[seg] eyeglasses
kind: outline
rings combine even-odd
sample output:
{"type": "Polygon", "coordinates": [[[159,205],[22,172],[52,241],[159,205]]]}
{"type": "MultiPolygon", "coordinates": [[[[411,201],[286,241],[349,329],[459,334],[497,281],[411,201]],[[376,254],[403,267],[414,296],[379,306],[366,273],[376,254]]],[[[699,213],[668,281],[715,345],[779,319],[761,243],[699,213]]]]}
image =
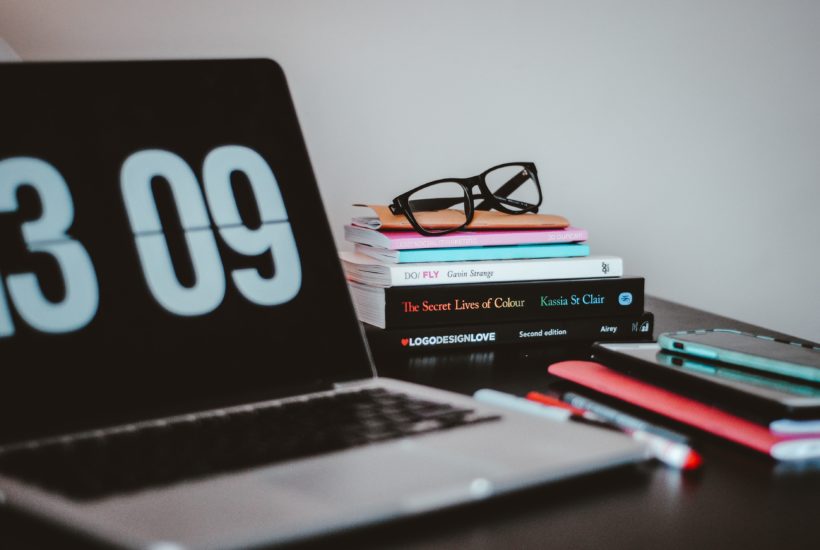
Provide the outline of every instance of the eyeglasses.
{"type": "Polygon", "coordinates": [[[530,162],[517,162],[497,165],[476,176],[469,178],[450,178],[433,181],[420,186],[394,198],[389,208],[393,214],[404,214],[413,227],[422,235],[429,236],[441,235],[462,229],[471,223],[475,211],[485,211],[494,209],[507,214],[516,215],[531,212],[537,212],[542,200],[542,194],[535,164],[530,162]],[[458,226],[441,227],[441,218],[431,216],[430,212],[446,210],[458,226]],[[478,193],[473,192],[478,186],[478,193]],[[482,201],[476,205],[475,200],[482,201]]]}

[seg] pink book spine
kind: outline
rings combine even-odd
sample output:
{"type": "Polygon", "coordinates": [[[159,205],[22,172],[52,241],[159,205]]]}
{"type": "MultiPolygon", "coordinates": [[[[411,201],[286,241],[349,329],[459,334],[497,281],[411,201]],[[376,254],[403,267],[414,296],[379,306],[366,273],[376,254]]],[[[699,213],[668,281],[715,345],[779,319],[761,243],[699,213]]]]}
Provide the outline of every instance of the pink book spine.
{"type": "Polygon", "coordinates": [[[437,237],[423,237],[414,232],[400,231],[381,231],[382,235],[390,240],[390,249],[401,250],[432,248],[515,245],[532,244],[548,244],[586,241],[588,237],[587,230],[579,228],[569,227],[564,229],[546,230],[489,231],[463,232],[457,232],[437,237]]]}

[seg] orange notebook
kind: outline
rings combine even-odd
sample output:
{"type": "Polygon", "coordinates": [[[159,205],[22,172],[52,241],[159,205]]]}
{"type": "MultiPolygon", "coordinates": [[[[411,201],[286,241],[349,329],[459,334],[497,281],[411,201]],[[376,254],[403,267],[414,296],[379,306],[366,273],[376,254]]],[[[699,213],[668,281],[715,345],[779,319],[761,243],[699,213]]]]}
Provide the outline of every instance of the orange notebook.
{"type": "MultiPolygon", "coordinates": [[[[471,230],[482,229],[562,229],[568,227],[570,223],[567,219],[561,216],[550,214],[538,214],[530,213],[518,215],[512,215],[494,211],[475,211],[472,222],[466,227],[471,230]]],[[[414,229],[405,216],[392,214],[387,205],[374,205],[354,204],[360,206],[370,208],[375,212],[376,216],[353,218],[352,225],[380,230],[410,230],[414,229]]],[[[457,227],[463,223],[464,217],[462,212],[450,209],[417,213],[416,217],[423,226],[433,229],[443,229],[457,227]]]]}

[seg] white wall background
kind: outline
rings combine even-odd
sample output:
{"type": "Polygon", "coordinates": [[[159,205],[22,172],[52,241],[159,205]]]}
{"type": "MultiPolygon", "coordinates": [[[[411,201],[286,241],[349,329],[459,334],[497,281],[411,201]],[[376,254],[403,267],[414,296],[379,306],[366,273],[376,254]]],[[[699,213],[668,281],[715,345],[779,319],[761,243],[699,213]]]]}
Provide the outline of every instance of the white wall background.
{"type": "Polygon", "coordinates": [[[546,189],[544,211],[563,214],[590,231],[593,252],[623,255],[629,273],[645,275],[649,293],[811,339],[820,340],[820,76],[820,2],[773,0],[608,1],[530,0],[495,2],[468,0],[341,1],[51,0],[0,0],[0,34],[24,60],[269,56],[285,67],[325,203],[340,246],[342,224],[355,212],[352,202],[384,202],[414,185],[443,176],[470,176],[493,164],[511,160],[535,160],[546,189]]]}

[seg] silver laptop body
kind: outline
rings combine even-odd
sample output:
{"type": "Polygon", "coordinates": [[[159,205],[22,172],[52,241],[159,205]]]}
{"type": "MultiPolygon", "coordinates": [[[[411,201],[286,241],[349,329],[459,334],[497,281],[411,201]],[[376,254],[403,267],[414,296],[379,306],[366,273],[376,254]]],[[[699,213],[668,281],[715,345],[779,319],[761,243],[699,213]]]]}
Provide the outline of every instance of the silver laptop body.
{"type": "Polygon", "coordinates": [[[0,90],[7,128],[0,142],[0,264],[0,369],[8,397],[0,407],[0,504],[29,512],[117,546],[161,550],[188,548],[241,548],[283,543],[479,500],[518,489],[642,460],[645,450],[626,436],[575,424],[551,422],[481,405],[466,396],[376,376],[348,296],[282,70],[268,59],[104,63],[0,64],[0,81],[16,83],[0,90]],[[502,417],[496,420],[363,445],[319,455],[219,473],[82,500],[2,472],[2,457],[12,453],[220,416],[377,387],[502,417]]]}

